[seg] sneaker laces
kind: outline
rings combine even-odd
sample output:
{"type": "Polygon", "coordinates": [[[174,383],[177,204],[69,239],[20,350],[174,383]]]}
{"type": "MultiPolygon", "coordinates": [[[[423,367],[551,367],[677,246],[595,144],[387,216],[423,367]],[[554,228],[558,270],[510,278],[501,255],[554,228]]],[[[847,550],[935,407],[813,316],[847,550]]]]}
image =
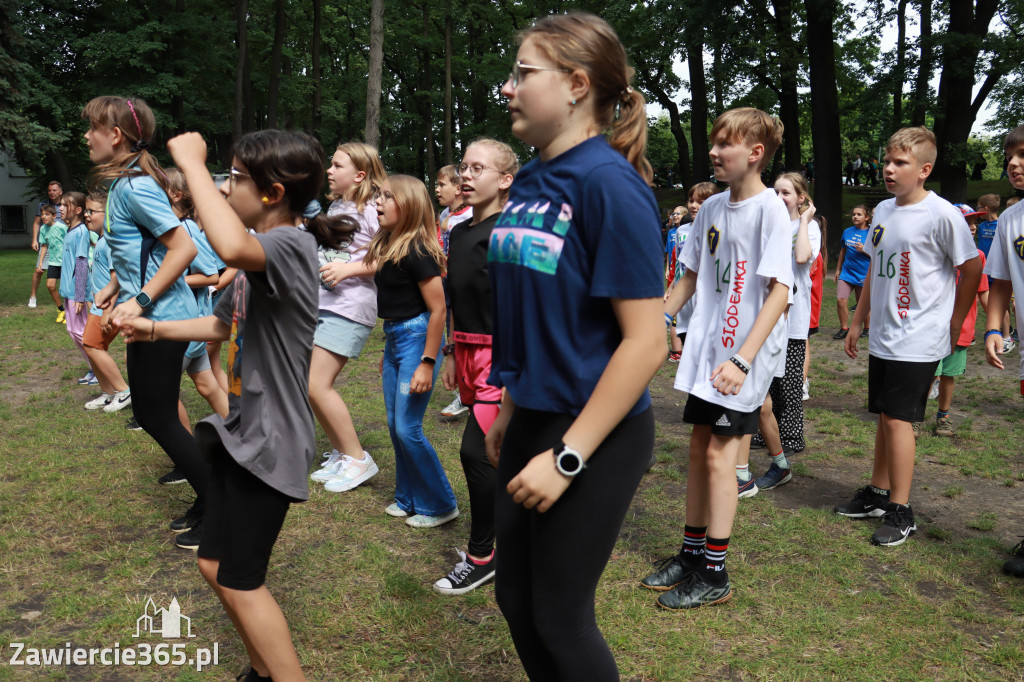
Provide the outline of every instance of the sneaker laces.
{"type": "Polygon", "coordinates": [[[687,573],[677,588],[683,594],[692,594],[701,578],[698,571],[692,571],[694,572],[687,573]]]}
{"type": "Polygon", "coordinates": [[[683,562],[679,555],[672,555],[660,561],[657,567],[656,572],[661,572],[674,563],[678,564],[683,568],[683,562]]]}
{"type": "Polygon", "coordinates": [[[882,525],[888,525],[898,529],[909,524],[910,509],[909,506],[901,505],[893,509],[887,510],[883,518],[882,525]]]}
{"type": "Polygon", "coordinates": [[[457,550],[460,560],[446,577],[453,586],[459,584],[468,575],[472,572],[473,566],[470,564],[466,554],[460,550],[457,550]]]}

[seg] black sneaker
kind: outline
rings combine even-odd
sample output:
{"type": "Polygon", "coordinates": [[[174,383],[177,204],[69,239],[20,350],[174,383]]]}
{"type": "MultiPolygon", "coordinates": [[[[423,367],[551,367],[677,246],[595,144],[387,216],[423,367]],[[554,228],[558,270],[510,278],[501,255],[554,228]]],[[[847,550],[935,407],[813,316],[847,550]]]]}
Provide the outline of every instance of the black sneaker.
{"type": "Polygon", "coordinates": [[[916,526],[912,509],[909,505],[902,505],[891,502],[887,507],[882,523],[874,533],[871,539],[872,544],[883,546],[897,546],[904,543],[908,536],[916,531],[916,526]]]}
{"type": "Polygon", "coordinates": [[[885,508],[889,501],[889,491],[882,494],[877,493],[869,486],[865,486],[856,493],[850,502],[834,507],[833,512],[851,518],[881,517],[886,513],[885,508]]]}
{"type": "Polygon", "coordinates": [[[139,431],[143,430],[136,420],[134,416],[127,421],[126,426],[126,430],[139,431]]]}
{"type": "Polygon", "coordinates": [[[235,677],[236,682],[258,682],[262,680],[271,680],[270,676],[260,676],[251,665],[248,670],[241,673],[235,677]]]}
{"type": "Polygon", "coordinates": [[[724,584],[720,586],[714,586],[706,582],[701,571],[695,571],[687,574],[679,585],[661,595],[657,600],[658,605],[663,608],[672,610],[689,609],[724,603],[731,598],[731,587],[727,577],[724,584]]]}
{"type": "Polygon", "coordinates": [[[176,536],[175,543],[177,547],[189,550],[197,550],[199,546],[202,535],[202,521],[200,518],[191,529],[176,536]]]}
{"type": "Polygon", "coordinates": [[[761,449],[768,448],[761,434],[759,433],[754,435],[751,439],[751,449],[761,449]]]}
{"type": "Polygon", "coordinates": [[[1014,555],[1012,559],[1004,563],[1003,568],[1004,572],[1010,575],[1020,578],[1024,578],[1024,540],[1023,540],[1015,546],[1013,550],[1014,555]]]}
{"type": "Polygon", "coordinates": [[[833,340],[840,340],[845,339],[849,332],[848,328],[842,328],[832,336],[833,340]]]}
{"type": "Polygon", "coordinates": [[[174,485],[187,482],[187,478],[175,469],[158,478],[158,483],[162,485],[174,485]]]}
{"type": "Polygon", "coordinates": [[[487,582],[494,578],[495,572],[495,564],[493,556],[489,562],[483,565],[476,564],[469,560],[464,552],[458,551],[460,560],[446,577],[440,579],[433,584],[434,590],[442,594],[459,595],[466,593],[487,582]]]}
{"type": "Polygon", "coordinates": [[[861,338],[868,338],[869,336],[869,328],[865,328],[864,327],[862,335],[861,333],[861,338]]]}
{"type": "Polygon", "coordinates": [[[172,532],[179,533],[187,531],[198,526],[203,517],[202,513],[195,513],[194,508],[188,510],[184,516],[173,520],[170,524],[170,528],[172,532]]]}
{"type": "Polygon", "coordinates": [[[640,581],[642,587],[662,592],[670,590],[680,584],[686,575],[694,570],[686,566],[680,556],[676,555],[666,559],[658,566],[658,570],[640,581]]]}

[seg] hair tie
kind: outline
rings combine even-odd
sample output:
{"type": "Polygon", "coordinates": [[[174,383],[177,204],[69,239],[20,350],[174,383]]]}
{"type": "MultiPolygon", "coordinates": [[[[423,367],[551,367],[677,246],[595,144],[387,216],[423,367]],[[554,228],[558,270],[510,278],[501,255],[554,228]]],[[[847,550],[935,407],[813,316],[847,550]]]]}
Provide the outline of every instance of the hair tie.
{"type": "Polygon", "coordinates": [[[140,138],[143,136],[141,125],[138,118],[131,99],[127,99],[127,103],[131,111],[132,115],[137,127],[140,138]]]}
{"type": "Polygon", "coordinates": [[[145,150],[149,148],[149,143],[145,140],[139,140],[131,147],[130,151],[133,153],[137,153],[145,150]]]}
{"type": "Polygon", "coordinates": [[[627,86],[627,88],[623,90],[621,94],[621,98],[622,102],[628,102],[630,98],[634,91],[631,86],[627,86]]]}
{"type": "Polygon", "coordinates": [[[309,219],[313,219],[322,212],[322,208],[319,202],[315,199],[312,199],[306,206],[303,211],[303,218],[309,219]]]}

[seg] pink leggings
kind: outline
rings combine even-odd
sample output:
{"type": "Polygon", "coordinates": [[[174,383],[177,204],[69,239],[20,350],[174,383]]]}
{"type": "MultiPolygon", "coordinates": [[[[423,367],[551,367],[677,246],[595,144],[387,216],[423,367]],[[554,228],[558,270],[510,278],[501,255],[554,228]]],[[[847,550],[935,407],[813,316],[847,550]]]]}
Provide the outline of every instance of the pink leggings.
{"type": "Polygon", "coordinates": [[[69,334],[76,345],[91,368],[91,364],[85,351],[82,341],[88,319],[90,306],[87,302],[83,304],[81,312],[75,313],[75,302],[65,298],[64,301],[66,326],[69,334]]]}

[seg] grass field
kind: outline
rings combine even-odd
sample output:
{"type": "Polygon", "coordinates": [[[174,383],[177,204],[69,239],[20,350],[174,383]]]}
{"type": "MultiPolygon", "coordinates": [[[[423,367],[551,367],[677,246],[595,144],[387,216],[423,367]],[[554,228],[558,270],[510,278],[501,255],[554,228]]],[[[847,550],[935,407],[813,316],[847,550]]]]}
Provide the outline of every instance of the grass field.
{"type": "MultiPolygon", "coordinates": [[[[728,560],[735,596],[727,605],[689,613],[671,613],[655,608],[654,595],[636,586],[658,560],[679,550],[686,493],[685,461],[689,430],[680,421],[684,396],[671,388],[674,366],[666,365],[651,384],[657,421],[657,464],[643,480],[597,594],[598,620],[626,680],[797,679],[1020,679],[1024,663],[1024,582],[1004,576],[999,568],[1024,527],[1024,428],[1015,372],[997,372],[983,364],[980,344],[970,349],[968,376],[959,383],[952,414],[959,436],[949,440],[925,434],[919,443],[913,502],[920,530],[902,547],[883,549],[868,544],[875,522],[852,522],[829,512],[868,478],[875,423],[865,410],[866,356],[850,361],[830,337],[836,323],[833,292],[827,287],[821,333],[812,339],[811,401],[806,403],[808,448],[794,458],[795,481],[741,503],[728,560]]],[[[190,504],[182,485],[166,489],[155,483],[170,463],[145,433],[124,430],[125,415],[87,413],[81,405],[97,393],[73,382],[85,368],[50,306],[26,308],[33,254],[0,251],[0,647],[0,680],[231,680],[246,664],[244,650],[216,599],[200,576],[192,553],[176,549],[166,523],[190,504]],[[11,641],[37,648],[158,644],[159,637],[132,637],[148,598],[163,608],[175,597],[197,637],[185,640],[187,651],[218,645],[219,665],[201,673],[183,668],[72,666],[29,669],[10,665],[11,641]]],[[[442,423],[436,413],[451,397],[436,391],[425,427],[449,474],[464,515],[441,529],[417,531],[382,513],[393,493],[394,472],[376,363],[383,342],[378,327],[362,358],[346,368],[338,382],[363,440],[383,470],[370,484],[338,496],[313,485],[310,502],[292,507],[271,562],[268,583],[288,617],[307,677],[316,680],[521,680],[524,675],[489,585],[458,599],[439,596],[429,586],[450,569],[469,532],[468,500],[457,451],[463,423],[442,423]]],[[[187,380],[182,394],[194,419],[206,414],[205,405],[187,380]]],[[[764,451],[753,452],[753,469],[766,467],[764,451]]],[[[318,446],[329,447],[318,430],[318,446]]]]}

